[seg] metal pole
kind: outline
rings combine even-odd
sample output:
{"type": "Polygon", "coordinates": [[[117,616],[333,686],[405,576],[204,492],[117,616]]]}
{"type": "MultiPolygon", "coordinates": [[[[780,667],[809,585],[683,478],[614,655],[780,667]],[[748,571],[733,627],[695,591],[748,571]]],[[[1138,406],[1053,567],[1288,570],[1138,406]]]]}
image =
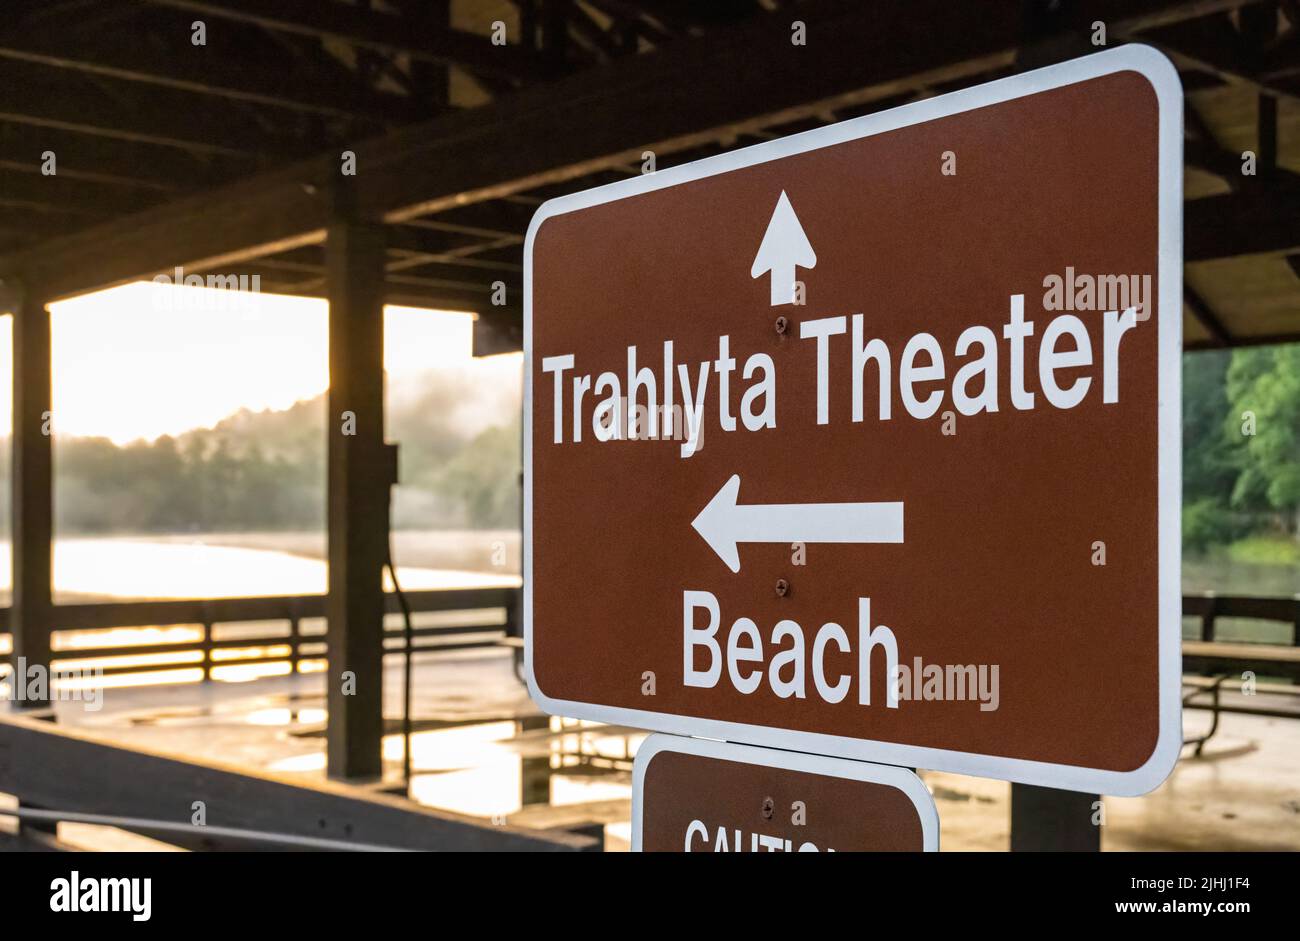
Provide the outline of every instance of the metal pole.
{"type": "Polygon", "coordinates": [[[1101,826],[1093,823],[1100,820],[1100,796],[1023,784],[1013,783],[1011,797],[1011,850],[1015,852],[1052,851],[1096,852],[1101,850],[1101,826]]]}

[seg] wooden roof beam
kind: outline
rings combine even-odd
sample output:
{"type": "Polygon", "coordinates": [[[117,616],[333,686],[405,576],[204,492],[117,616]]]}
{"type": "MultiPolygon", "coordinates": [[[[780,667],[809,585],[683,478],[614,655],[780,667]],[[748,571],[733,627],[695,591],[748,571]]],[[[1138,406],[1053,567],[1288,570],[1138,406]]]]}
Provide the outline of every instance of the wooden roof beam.
{"type": "Polygon", "coordinates": [[[187,11],[198,15],[253,24],[265,29],[338,40],[354,46],[390,53],[404,53],[416,59],[460,66],[476,73],[508,79],[518,84],[550,78],[551,72],[540,59],[513,45],[495,46],[488,37],[456,30],[432,28],[426,23],[399,16],[367,11],[333,2],[322,3],[311,0],[279,0],[274,4],[249,0],[146,0],[153,4],[187,11]]]}
{"type": "MultiPolygon", "coordinates": [[[[460,242],[437,236],[431,230],[402,226],[389,226],[386,244],[389,252],[403,257],[402,267],[419,267],[432,264],[481,269],[487,271],[522,272],[522,265],[517,262],[474,257],[504,247],[516,247],[522,244],[523,236],[506,233],[484,241],[460,242]]],[[[389,270],[399,270],[390,266],[389,270]]]]}
{"type": "MultiPolygon", "coordinates": [[[[1231,348],[1266,346],[1300,342],[1300,332],[1292,333],[1260,334],[1235,337],[1230,344],[1231,348]]],[[[1217,349],[1223,349],[1224,345],[1213,339],[1197,341],[1187,341],[1184,345],[1184,351],[1189,352],[1217,349]]]]}
{"type": "Polygon", "coordinates": [[[39,172],[45,151],[54,151],[60,175],[80,175],[88,179],[98,176],[118,179],[131,185],[162,187],[177,193],[193,191],[222,180],[241,170],[255,169],[250,160],[220,159],[173,149],[157,147],[144,151],[133,142],[86,136],[49,127],[40,127],[0,122],[0,151],[8,161],[27,163],[32,172],[39,172]]]}
{"type": "Polygon", "coordinates": [[[67,205],[96,215],[110,217],[139,211],[160,201],[163,193],[89,181],[64,174],[46,176],[23,169],[16,172],[0,163],[0,197],[56,205],[67,205]]]}
{"type": "MultiPolygon", "coordinates": [[[[981,7],[955,28],[936,33],[931,23],[954,17],[950,0],[885,0],[868,6],[851,0],[811,0],[799,12],[817,36],[817,54],[790,45],[787,15],[757,16],[739,26],[711,34],[706,43],[674,42],[652,55],[628,57],[545,86],[526,89],[486,107],[446,114],[378,140],[357,143],[356,209],[363,217],[402,222],[487,200],[506,198],[544,186],[570,182],[635,159],[647,148],[662,155],[708,144],[722,134],[787,123],[950,81],[972,80],[1011,63],[1021,31],[1020,11],[1012,4],[981,7]]],[[[104,227],[47,243],[36,250],[0,257],[0,275],[17,270],[49,286],[55,297],[102,287],[181,265],[230,263],[321,240],[333,210],[327,194],[340,180],[336,151],[104,227]]],[[[1079,14],[1118,26],[1158,15],[1192,15],[1206,0],[1096,0],[1079,14]]]]}
{"type": "Polygon", "coordinates": [[[1232,338],[1218,317],[1209,306],[1202,296],[1190,285],[1184,282],[1184,302],[1195,318],[1208,333],[1214,345],[1221,346],[1232,346],[1232,338]]]}
{"type": "MultiPolygon", "coordinates": [[[[1149,42],[1166,52],[1180,66],[1205,71],[1226,82],[1246,86],[1269,96],[1300,101],[1300,93],[1254,67],[1253,61],[1264,58],[1248,47],[1243,39],[1223,16],[1206,16],[1178,23],[1151,35],[1139,35],[1139,30],[1126,27],[1116,30],[1116,34],[1130,40],[1149,42]]],[[[1233,2],[1227,0],[1213,5],[1223,9],[1207,11],[1222,13],[1230,9],[1251,7],[1271,0],[1255,0],[1251,2],[1233,2]]]]}
{"type": "Polygon", "coordinates": [[[178,101],[168,93],[153,93],[148,108],[136,107],[124,97],[111,97],[79,76],[75,82],[54,82],[22,65],[0,60],[0,121],[32,127],[43,127],[82,135],[176,149],[203,155],[243,158],[287,149],[284,144],[256,131],[241,115],[195,109],[193,100],[178,101]]]}
{"type": "Polygon", "coordinates": [[[1284,187],[1267,190],[1258,188],[1240,193],[1234,193],[1187,201],[1184,207],[1184,261],[1195,262],[1262,253],[1291,252],[1300,249],[1300,227],[1295,220],[1300,219],[1300,190],[1284,187]]]}
{"type": "Polygon", "coordinates": [[[646,12],[629,0],[588,0],[591,6],[613,19],[619,29],[627,35],[643,38],[653,46],[657,46],[676,38],[671,25],[646,12]]]}
{"type": "Polygon", "coordinates": [[[410,99],[359,90],[355,83],[303,81],[281,69],[267,69],[208,56],[174,55],[146,41],[143,47],[87,42],[75,36],[53,33],[0,43],[0,59],[88,74],[110,79],[154,85],[205,96],[220,97],[252,104],[376,123],[403,124],[429,115],[419,114],[410,99]]]}

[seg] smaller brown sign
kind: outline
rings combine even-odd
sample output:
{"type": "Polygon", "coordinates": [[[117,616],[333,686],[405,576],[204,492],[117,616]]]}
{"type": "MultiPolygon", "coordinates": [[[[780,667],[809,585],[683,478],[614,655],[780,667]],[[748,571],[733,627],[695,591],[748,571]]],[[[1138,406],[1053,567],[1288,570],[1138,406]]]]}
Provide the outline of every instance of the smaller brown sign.
{"type": "Polygon", "coordinates": [[[632,849],[639,852],[822,852],[938,851],[939,821],[929,790],[914,773],[901,768],[699,739],[654,734],[638,749],[634,769],[632,849]]]}

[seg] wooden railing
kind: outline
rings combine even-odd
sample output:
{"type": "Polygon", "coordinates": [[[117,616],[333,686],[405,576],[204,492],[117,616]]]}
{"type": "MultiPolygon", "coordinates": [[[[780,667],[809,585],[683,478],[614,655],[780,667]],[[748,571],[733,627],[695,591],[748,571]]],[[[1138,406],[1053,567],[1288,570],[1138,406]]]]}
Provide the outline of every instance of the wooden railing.
{"type": "MultiPolygon", "coordinates": [[[[62,646],[54,652],[53,660],[104,660],[104,674],[201,668],[206,678],[214,666],[288,661],[294,670],[300,660],[325,656],[324,629],[303,633],[302,621],[325,618],[324,595],[198,600],[180,600],[61,605],[55,608],[55,631],[92,631],[112,628],[193,626],[200,632],[197,637],[176,642],[89,647],[62,646]],[[215,626],[262,621],[286,623],[288,632],[252,634],[223,638],[214,637],[215,626]],[[164,655],[167,661],[114,665],[112,658],[164,655]]],[[[413,650],[451,650],[489,646],[520,635],[519,588],[478,588],[406,592],[413,614],[436,612],[465,615],[455,623],[419,626],[413,629],[413,650]]],[[[1291,643],[1300,647],[1300,597],[1262,597],[1208,594],[1183,596],[1182,615],[1201,620],[1200,638],[1204,641],[1216,641],[1216,619],[1228,617],[1267,620],[1293,625],[1291,643]]],[[[390,653],[403,652],[402,629],[389,618],[385,633],[385,650],[390,653]]],[[[388,594],[386,607],[390,614],[400,613],[395,594],[388,594]]],[[[0,607],[0,633],[7,631],[9,610],[0,607]]]]}
{"type": "MultiPolygon", "coordinates": [[[[52,656],[56,669],[60,661],[97,661],[105,675],[201,668],[206,679],[214,668],[286,661],[294,673],[300,660],[325,657],[326,641],[323,622],[315,631],[303,632],[303,621],[325,618],[326,598],[322,595],[193,600],[176,600],[57,605],[52,623],[56,632],[148,627],[192,627],[199,635],[173,642],[82,647],[58,642],[52,656]],[[281,621],[281,630],[220,638],[214,629],[226,624],[281,621]],[[146,656],[156,658],[145,662],[135,659],[146,656]],[[130,657],[132,662],[112,663],[130,657]]],[[[441,651],[491,646],[519,633],[519,588],[477,588],[405,592],[405,596],[417,623],[412,632],[412,649],[441,651]],[[418,626],[419,614],[442,612],[451,623],[418,626]]],[[[404,653],[403,629],[387,617],[384,644],[386,653],[404,653]]],[[[395,594],[385,596],[389,615],[401,612],[395,594]]],[[[9,609],[0,607],[0,633],[8,630],[9,609]]],[[[0,663],[8,662],[12,656],[5,654],[0,663]]]]}
{"type": "Polygon", "coordinates": [[[1184,595],[1182,601],[1182,612],[1185,617],[1198,617],[1201,623],[1199,640],[1209,642],[1216,640],[1216,619],[1227,617],[1275,621],[1292,625],[1292,644],[1300,647],[1300,595],[1293,597],[1266,597],[1207,594],[1199,595],[1184,595]]]}

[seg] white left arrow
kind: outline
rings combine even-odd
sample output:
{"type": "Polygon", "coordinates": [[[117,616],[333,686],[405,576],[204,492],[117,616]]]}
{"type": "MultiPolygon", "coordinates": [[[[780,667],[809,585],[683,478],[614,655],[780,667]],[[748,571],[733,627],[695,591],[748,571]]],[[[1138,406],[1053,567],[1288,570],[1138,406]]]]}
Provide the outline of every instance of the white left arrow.
{"type": "Polygon", "coordinates": [[[784,190],[780,195],[751,268],[751,278],[757,278],[766,273],[770,273],[770,306],[792,304],[795,300],[796,269],[816,267],[817,257],[784,190]]]}
{"type": "Polygon", "coordinates": [[[738,505],[739,475],[732,475],[691,524],[733,573],[740,571],[739,543],[889,543],[900,544],[904,542],[904,502],[827,503],[738,505]]]}

